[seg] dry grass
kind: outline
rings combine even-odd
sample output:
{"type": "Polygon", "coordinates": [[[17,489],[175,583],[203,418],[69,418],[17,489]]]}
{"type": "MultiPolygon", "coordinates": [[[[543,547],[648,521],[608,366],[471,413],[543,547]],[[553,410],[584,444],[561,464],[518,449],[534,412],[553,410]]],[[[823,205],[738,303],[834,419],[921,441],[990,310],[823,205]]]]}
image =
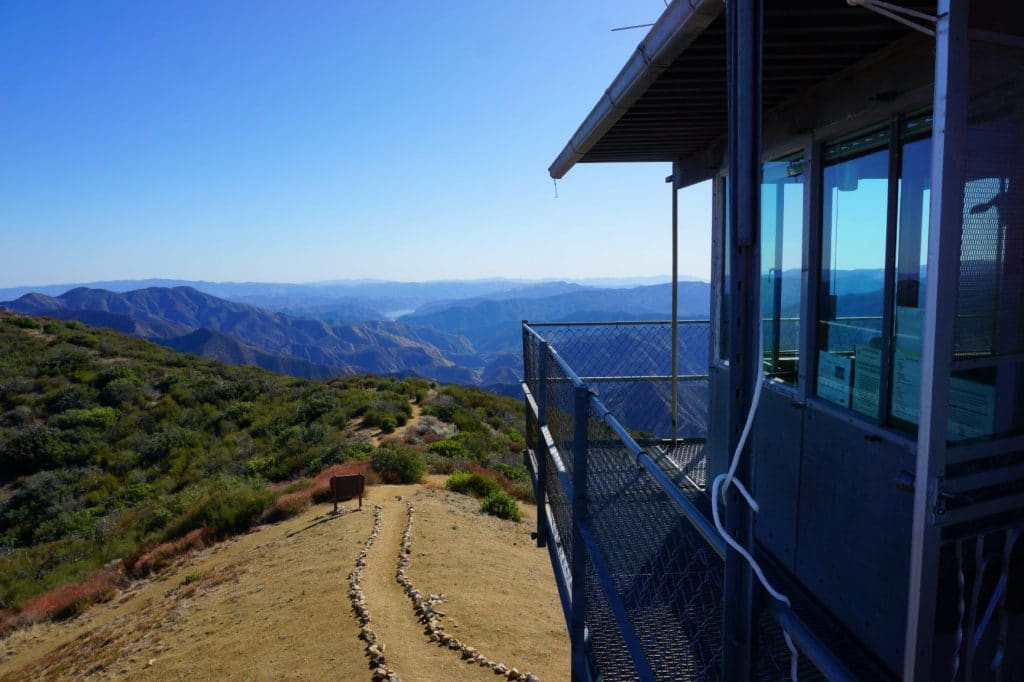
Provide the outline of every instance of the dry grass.
{"type": "Polygon", "coordinates": [[[130,557],[126,562],[129,574],[139,577],[157,572],[174,562],[178,558],[185,554],[202,548],[207,544],[206,539],[207,534],[205,529],[198,528],[177,539],[140,550],[134,557],[130,557]]]}
{"type": "Polygon", "coordinates": [[[55,589],[41,595],[30,602],[16,615],[8,615],[0,624],[0,634],[14,627],[33,624],[45,621],[65,619],[78,614],[90,605],[111,600],[117,594],[117,590],[123,576],[119,568],[107,568],[99,571],[84,580],[55,589]]]}
{"type": "MultiPolygon", "coordinates": [[[[330,505],[317,505],[276,525],[267,525],[192,553],[160,573],[127,586],[120,597],[71,620],[23,627],[0,639],[0,680],[48,679],[309,679],[369,679],[355,620],[348,606],[344,581],[372,524],[371,514],[364,511],[330,516],[330,505]]],[[[389,531],[378,539],[379,551],[367,567],[389,591],[398,587],[393,575],[405,516],[400,494],[416,504],[411,579],[422,591],[446,593],[447,628],[489,656],[535,673],[544,681],[568,678],[568,644],[547,553],[535,547],[529,536],[530,523],[514,524],[480,514],[472,498],[412,485],[374,487],[371,498],[383,506],[389,531]]],[[[462,662],[457,654],[428,643],[404,594],[383,600],[378,595],[370,605],[384,632],[389,629],[388,652],[403,680],[496,679],[492,672],[462,662]]],[[[444,477],[430,476],[429,485],[443,487],[444,477]]]]}

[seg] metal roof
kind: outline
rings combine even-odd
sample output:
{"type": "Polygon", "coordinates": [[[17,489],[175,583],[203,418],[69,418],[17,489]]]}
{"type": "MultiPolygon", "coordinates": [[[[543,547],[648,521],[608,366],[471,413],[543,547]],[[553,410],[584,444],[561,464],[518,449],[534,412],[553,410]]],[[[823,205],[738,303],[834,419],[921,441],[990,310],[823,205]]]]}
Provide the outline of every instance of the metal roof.
{"type": "MultiPolygon", "coordinates": [[[[562,178],[576,163],[606,162],[675,161],[698,153],[725,137],[727,124],[725,6],[722,0],[674,0],[662,15],[548,170],[553,178],[562,178]]],[[[862,7],[850,6],[846,0],[774,0],[765,3],[763,68],[763,111],[768,111],[910,33],[911,29],[862,7]]],[[[903,0],[900,4],[934,14],[935,0],[903,0]]]]}

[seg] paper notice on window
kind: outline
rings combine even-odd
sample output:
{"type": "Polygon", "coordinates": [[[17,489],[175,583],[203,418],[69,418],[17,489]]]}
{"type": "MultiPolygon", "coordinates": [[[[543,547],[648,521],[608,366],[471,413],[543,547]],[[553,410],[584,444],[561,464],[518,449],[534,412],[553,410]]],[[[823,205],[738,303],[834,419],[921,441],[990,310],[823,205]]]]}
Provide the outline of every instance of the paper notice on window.
{"type": "Polygon", "coordinates": [[[919,414],[921,364],[920,352],[909,352],[905,349],[898,346],[894,351],[893,364],[892,405],[891,407],[892,417],[914,424],[918,424],[919,414]]]}
{"type": "Polygon", "coordinates": [[[948,440],[954,441],[987,436],[993,434],[996,396],[995,387],[968,380],[952,377],[949,386],[949,413],[948,440]]]}
{"type": "Polygon", "coordinates": [[[850,397],[852,366],[851,358],[824,351],[819,351],[817,396],[844,407],[850,407],[850,397]]]}
{"type": "Polygon", "coordinates": [[[923,309],[911,307],[896,307],[896,335],[893,354],[891,417],[914,424],[918,424],[920,410],[921,344],[924,314],[923,309]]]}
{"type": "Polygon", "coordinates": [[[915,354],[919,356],[921,351],[924,314],[923,308],[897,306],[896,311],[896,329],[895,348],[910,354],[915,354]]]}
{"type": "Polygon", "coordinates": [[[882,353],[880,349],[869,346],[855,346],[855,354],[852,408],[856,411],[873,417],[878,414],[879,404],[882,353]]]}

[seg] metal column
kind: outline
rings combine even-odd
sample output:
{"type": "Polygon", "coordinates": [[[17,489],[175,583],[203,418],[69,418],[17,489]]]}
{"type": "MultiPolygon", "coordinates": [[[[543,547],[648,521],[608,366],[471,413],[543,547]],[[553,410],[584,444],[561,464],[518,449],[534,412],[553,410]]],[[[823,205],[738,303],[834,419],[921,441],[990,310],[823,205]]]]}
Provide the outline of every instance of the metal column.
{"type": "MultiPolygon", "coordinates": [[[[546,547],[548,532],[546,523],[547,471],[548,455],[541,447],[536,454],[537,462],[537,485],[535,493],[537,509],[537,547],[546,547]]],[[[538,370],[536,403],[538,408],[537,427],[540,443],[544,442],[542,429],[547,426],[547,393],[548,359],[550,352],[548,342],[544,341],[539,344],[538,370]]]]}
{"type": "Polygon", "coordinates": [[[678,193],[674,180],[675,172],[671,178],[672,204],[672,299],[671,323],[671,372],[672,376],[671,387],[671,435],[672,445],[676,444],[678,437],[677,411],[678,389],[678,193]]]}
{"type": "Polygon", "coordinates": [[[587,550],[581,528],[587,517],[587,463],[590,393],[587,387],[582,385],[574,387],[574,436],[572,460],[572,516],[573,520],[571,560],[572,587],[570,635],[571,643],[571,677],[576,682],[588,681],[590,677],[585,644],[586,622],[586,578],[587,550]]]}
{"type": "MultiPolygon", "coordinates": [[[[733,0],[727,4],[728,107],[729,174],[733,188],[729,196],[731,220],[729,242],[731,266],[727,285],[730,297],[729,340],[729,455],[734,451],[749,409],[760,362],[758,355],[760,328],[759,187],[760,183],[762,0],[733,0]]],[[[726,553],[723,604],[723,680],[744,681],[751,679],[754,628],[752,571],[742,556],[730,548],[726,553]]],[[[741,545],[753,550],[753,513],[734,487],[727,494],[726,529],[741,545]]],[[[752,489],[753,463],[749,443],[736,472],[736,478],[752,489]]]]}
{"type": "Polygon", "coordinates": [[[931,680],[940,532],[932,521],[939,476],[942,472],[946,454],[949,383],[953,354],[955,310],[959,280],[959,263],[962,229],[967,110],[968,56],[967,0],[939,0],[936,29],[935,80],[933,112],[932,176],[925,313],[922,344],[920,411],[912,524],[910,574],[903,674],[903,680],[931,680]]]}

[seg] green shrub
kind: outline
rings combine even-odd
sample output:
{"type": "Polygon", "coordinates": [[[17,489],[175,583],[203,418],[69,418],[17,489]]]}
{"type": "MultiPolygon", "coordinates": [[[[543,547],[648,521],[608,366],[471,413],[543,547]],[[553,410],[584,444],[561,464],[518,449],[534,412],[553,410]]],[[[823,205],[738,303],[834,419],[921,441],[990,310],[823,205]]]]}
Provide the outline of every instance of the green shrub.
{"type": "Polygon", "coordinates": [[[472,454],[468,448],[462,443],[451,439],[446,439],[432,443],[427,446],[427,451],[438,455],[444,457],[456,459],[465,459],[467,460],[472,458],[472,454]]]}
{"type": "Polygon", "coordinates": [[[515,466],[503,463],[497,463],[492,468],[501,474],[510,481],[524,482],[529,481],[529,475],[524,467],[520,466],[515,466]]]}
{"type": "Polygon", "coordinates": [[[205,527],[213,537],[225,537],[249,529],[259,518],[272,499],[272,494],[264,485],[255,480],[224,476],[209,483],[207,487],[189,507],[176,519],[170,523],[166,534],[168,539],[181,536],[192,530],[205,527]]]}
{"type": "Polygon", "coordinates": [[[461,470],[464,471],[469,463],[468,459],[445,457],[429,451],[425,453],[425,457],[428,469],[432,474],[449,475],[461,470]]]}
{"type": "Polygon", "coordinates": [[[97,407],[85,409],[70,409],[64,412],[54,419],[54,423],[61,428],[68,429],[80,427],[103,428],[108,428],[114,425],[117,419],[117,411],[110,407],[97,407]]]}
{"type": "Polygon", "coordinates": [[[388,415],[381,418],[379,422],[379,427],[382,432],[386,434],[394,433],[398,425],[396,418],[390,415],[388,415]]]}
{"type": "Polygon", "coordinates": [[[504,519],[512,520],[518,522],[522,520],[522,514],[515,500],[503,492],[499,491],[488,496],[481,503],[480,510],[484,513],[504,519]]]}
{"type": "Polygon", "coordinates": [[[345,443],[342,448],[344,456],[344,461],[348,461],[352,460],[359,461],[364,461],[368,460],[375,450],[374,446],[370,442],[362,441],[352,441],[354,442],[345,443]]]}
{"type": "Polygon", "coordinates": [[[396,443],[390,443],[379,448],[371,455],[370,460],[371,467],[379,474],[385,483],[416,483],[421,481],[426,471],[426,462],[422,453],[396,443]]]}
{"type": "Polygon", "coordinates": [[[503,493],[501,486],[495,481],[476,472],[456,471],[446,480],[446,487],[454,492],[473,495],[477,497],[485,498],[498,493],[503,493]]]}
{"type": "Polygon", "coordinates": [[[6,318],[10,323],[17,327],[25,329],[39,329],[39,322],[33,318],[27,317],[19,317],[6,318]]]}

